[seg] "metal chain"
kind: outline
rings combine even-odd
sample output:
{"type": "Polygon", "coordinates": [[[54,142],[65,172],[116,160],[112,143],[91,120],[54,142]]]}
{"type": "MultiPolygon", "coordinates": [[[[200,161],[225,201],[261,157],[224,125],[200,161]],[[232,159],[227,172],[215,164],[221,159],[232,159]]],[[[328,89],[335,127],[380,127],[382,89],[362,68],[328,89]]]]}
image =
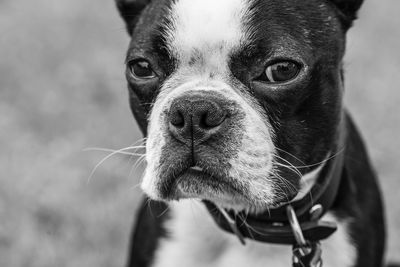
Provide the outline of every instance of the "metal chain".
{"type": "Polygon", "coordinates": [[[319,242],[315,242],[311,243],[306,240],[305,239],[299,223],[295,212],[293,208],[289,205],[287,208],[287,215],[295,238],[297,243],[293,247],[293,258],[292,256],[293,267],[322,267],[323,264],[321,256],[322,252],[321,247],[319,242]]]}
{"type": "Polygon", "coordinates": [[[309,253],[304,255],[302,252],[305,248],[301,249],[298,245],[293,246],[293,256],[292,260],[293,264],[292,266],[295,267],[322,267],[323,264],[321,256],[322,252],[321,247],[319,242],[318,242],[307,245],[307,250],[309,250],[309,253]]]}

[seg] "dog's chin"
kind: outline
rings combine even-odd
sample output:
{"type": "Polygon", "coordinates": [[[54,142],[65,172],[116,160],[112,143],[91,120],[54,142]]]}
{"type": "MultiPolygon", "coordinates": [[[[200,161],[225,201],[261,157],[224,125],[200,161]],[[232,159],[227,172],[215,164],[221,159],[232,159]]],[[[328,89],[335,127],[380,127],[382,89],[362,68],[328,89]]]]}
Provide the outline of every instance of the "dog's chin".
{"type": "Polygon", "coordinates": [[[169,197],[176,200],[183,199],[198,199],[214,201],[235,203],[235,198],[240,198],[242,191],[239,187],[218,177],[210,175],[195,167],[196,168],[190,168],[182,173],[178,177],[172,185],[169,197]]]}
{"type": "Polygon", "coordinates": [[[202,171],[202,169],[196,167],[192,167],[181,173],[169,187],[169,191],[168,196],[161,197],[161,200],[166,201],[170,201],[188,199],[205,200],[209,201],[222,208],[239,212],[244,211],[248,213],[261,213],[277,205],[274,201],[265,201],[265,199],[257,199],[257,197],[252,195],[247,188],[243,187],[243,185],[225,178],[213,176],[202,171]]]}

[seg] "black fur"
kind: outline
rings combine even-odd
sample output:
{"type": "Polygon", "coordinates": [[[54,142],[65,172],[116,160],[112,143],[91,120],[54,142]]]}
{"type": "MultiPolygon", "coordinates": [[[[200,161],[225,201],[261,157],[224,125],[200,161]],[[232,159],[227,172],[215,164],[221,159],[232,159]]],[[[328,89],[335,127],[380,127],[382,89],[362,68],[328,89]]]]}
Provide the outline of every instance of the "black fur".
{"type": "Polygon", "coordinates": [[[353,219],[350,228],[350,233],[354,243],[358,251],[358,255],[356,267],[368,266],[375,267],[383,266],[383,257],[385,245],[385,232],[384,211],[380,192],[375,173],[371,166],[363,141],[351,119],[347,116],[346,124],[347,126],[348,137],[346,142],[345,171],[333,209],[339,217],[353,219]]]}
{"type": "Polygon", "coordinates": [[[116,0],[117,7],[123,19],[125,20],[128,33],[131,35],[134,26],[137,22],[138,18],[140,14],[147,5],[149,4],[150,0],[116,0]]]}
{"type": "Polygon", "coordinates": [[[161,225],[168,219],[168,214],[167,212],[168,206],[163,202],[152,201],[147,198],[144,198],[139,208],[137,215],[137,219],[132,236],[129,255],[129,267],[143,267],[150,266],[154,258],[154,253],[157,247],[160,237],[166,237],[167,234],[161,225]]]}
{"type": "Polygon", "coordinates": [[[352,26],[353,21],[357,18],[357,13],[363,2],[363,0],[329,0],[337,7],[339,11],[341,16],[340,17],[342,21],[343,25],[346,30],[351,26],[352,26]]]}

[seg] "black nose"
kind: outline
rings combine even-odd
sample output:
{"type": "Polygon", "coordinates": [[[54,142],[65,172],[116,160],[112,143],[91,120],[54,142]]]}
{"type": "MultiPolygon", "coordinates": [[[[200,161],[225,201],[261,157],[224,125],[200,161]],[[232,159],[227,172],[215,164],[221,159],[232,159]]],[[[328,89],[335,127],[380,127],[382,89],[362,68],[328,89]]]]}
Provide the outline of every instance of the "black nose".
{"type": "Polygon", "coordinates": [[[226,118],[226,114],[221,105],[220,100],[211,96],[199,95],[194,94],[192,95],[186,95],[173,100],[169,113],[169,129],[173,136],[184,143],[201,142],[206,140],[220,130],[222,125],[226,118]]]}

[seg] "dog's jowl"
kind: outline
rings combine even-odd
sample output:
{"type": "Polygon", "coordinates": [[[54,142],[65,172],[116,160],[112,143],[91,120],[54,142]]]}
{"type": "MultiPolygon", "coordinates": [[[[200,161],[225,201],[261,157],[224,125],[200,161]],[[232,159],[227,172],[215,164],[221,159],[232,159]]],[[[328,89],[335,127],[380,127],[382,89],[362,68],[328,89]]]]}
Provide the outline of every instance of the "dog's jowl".
{"type": "Polygon", "coordinates": [[[378,186],[361,138],[342,104],[343,90],[343,72],[342,61],[345,50],[345,37],[363,0],[117,0],[117,4],[131,38],[126,61],[126,72],[132,111],[146,139],[146,168],[141,186],[147,196],[139,212],[132,239],[129,266],[298,266],[319,266],[304,260],[300,252],[317,254],[315,261],[329,267],[362,266],[381,266],[384,246],[384,224],[382,206],[378,186]]]}

